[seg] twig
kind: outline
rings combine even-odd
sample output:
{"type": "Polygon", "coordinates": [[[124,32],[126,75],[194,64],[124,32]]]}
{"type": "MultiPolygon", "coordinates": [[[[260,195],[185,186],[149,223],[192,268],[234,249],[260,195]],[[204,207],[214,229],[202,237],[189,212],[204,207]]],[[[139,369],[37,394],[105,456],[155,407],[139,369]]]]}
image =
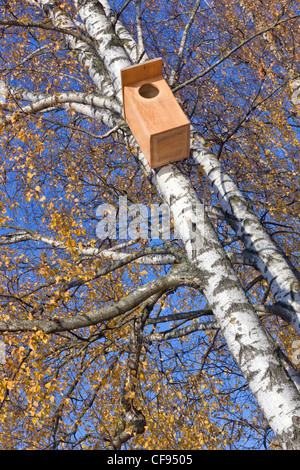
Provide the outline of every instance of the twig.
{"type": "Polygon", "coordinates": [[[173,93],[179,90],[201,78],[210,72],[219,65],[227,59],[234,53],[248,43],[253,39],[267,32],[272,30],[276,27],[283,23],[288,21],[299,17],[300,15],[294,15],[294,16],[284,19],[277,21],[272,25],[257,32],[252,35],[233,48],[225,54],[223,55],[213,64],[200,73],[183,83],[177,86],[172,89],[173,93]]]}
{"type": "Polygon", "coordinates": [[[137,39],[137,56],[138,62],[140,62],[140,58],[144,55],[145,51],[144,43],[143,38],[143,34],[141,22],[141,0],[137,0],[135,1],[136,9],[136,19],[137,39]]]}
{"type": "Polygon", "coordinates": [[[24,21],[10,20],[4,19],[0,21],[0,30],[10,26],[16,26],[28,28],[40,28],[60,33],[69,35],[88,44],[94,48],[93,42],[89,38],[85,36],[80,33],[68,28],[61,28],[42,21],[24,21]]]}
{"type": "Polygon", "coordinates": [[[194,9],[193,9],[188,22],[185,27],[182,37],[177,56],[176,62],[174,68],[171,73],[168,81],[171,88],[174,84],[176,75],[178,72],[183,55],[189,31],[194,21],[196,14],[202,0],[198,0],[195,5],[194,9]]]}

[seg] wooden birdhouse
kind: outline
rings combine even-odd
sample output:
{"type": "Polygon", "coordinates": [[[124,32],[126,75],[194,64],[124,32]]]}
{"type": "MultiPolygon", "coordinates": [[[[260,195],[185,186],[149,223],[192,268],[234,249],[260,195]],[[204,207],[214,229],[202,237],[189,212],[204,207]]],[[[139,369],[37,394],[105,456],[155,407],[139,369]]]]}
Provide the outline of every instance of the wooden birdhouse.
{"type": "Polygon", "coordinates": [[[175,98],[171,90],[162,75],[162,59],[158,58],[144,63],[121,70],[124,114],[125,119],[148,162],[151,168],[156,168],[171,162],[178,161],[187,158],[189,154],[190,128],[190,123],[175,98]]]}

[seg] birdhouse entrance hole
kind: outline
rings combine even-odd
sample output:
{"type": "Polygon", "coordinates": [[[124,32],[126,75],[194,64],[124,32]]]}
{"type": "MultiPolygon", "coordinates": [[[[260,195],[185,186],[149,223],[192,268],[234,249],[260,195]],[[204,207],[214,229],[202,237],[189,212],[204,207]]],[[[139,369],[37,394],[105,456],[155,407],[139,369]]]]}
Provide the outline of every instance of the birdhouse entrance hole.
{"type": "Polygon", "coordinates": [[[156,97],[159,93],[159,92],[158,88],[157,88],[151,84],[144,84],[144,85],[140,87],[139,92],[140,95],[144,98],[150,99],[156,97]]]}

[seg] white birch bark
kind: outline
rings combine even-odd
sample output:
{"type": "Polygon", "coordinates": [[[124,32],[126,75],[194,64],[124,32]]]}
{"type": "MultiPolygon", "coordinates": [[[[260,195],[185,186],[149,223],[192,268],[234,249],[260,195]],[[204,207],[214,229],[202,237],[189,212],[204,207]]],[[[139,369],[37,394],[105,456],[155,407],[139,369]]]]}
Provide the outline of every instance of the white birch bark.
{"type": "MultiPolygon", "coordinates": [[[[275,300],[281,308],[286,309],[286,318],[296,331],[300,333],[300,285],[284,258],[265,231],[239,191],[222,169],[217,159],[208,154],[206,148],[202,145],[202,151],[193,153],[195,159],[202,164],[208,178],[220,199],[223,208],[227,214],[234,215],[238,222],[238,234],[242,239],[246,247],[258,254],[258,267],[270,286],[275,300]],[[223,190],[225,180],[232,183],[230,188],[223,190]],[[214,180],[211,180],[212,160],[214,164],[214,180]],[[229,196],[231,201],[226,201],[229,196]],[[207,168],[207,163],[211,164],[207,168]]],[[[83,21],[87,23],[87,28],[92,37],[99,43],[99,54],[105,58],[107,45],[113,39],[106,37],[103,45],[101,39],[101,31],[108,27],[104,9],[100,9],[98,3],[94,0],[76,2],[82,6],[80,10],[83,21]],[[93,27],[96,21],[91,24],[90,17],[98,18],[99,24],[98,28],[93,27]]],[[[125,60],[125,67],[132,64],[126,63],[126,59],[119,50],[115,48],[109,52],[108,67],[110,61],[122,68],[125,60]]],[[[201,138],[196,138],[197,147],[201,146],[201,138]]],[[[195,8],[200,7],[197,3],[195,8]]],[[[116,93],[120,92],[117,87],[116,93]]]]}
{"type": "MultiPolygon", "coordinates": [[[[55,249],[56,248],[62,249],[68,251],[68,247],[63,242],[52,237],[41,234],[31,230],[19,229],[18,230],[10,233],[6,233],[4,236],[0,237],[0,246],[4,246],[29,241],[33,241],[47,245],[55,249]]],[[[123,244],[117,245],[109,249],[104,249],[88,246],[84,246],[80,248],[77,246],[73,248],[79,255],[81,260],[91,258],[108,258],[115,261],[132,262],[132,255],[118,251],[136,243],[136,239],[123,244]]],[[[169,265],[178,262],[177,258],[172,254],[168,253],[166,248],[154,247],[153,250],[147,250],[153,252],[149,254],[143,254],[135,259],[134,262],[138,264],[149,265],[169,265]]]]}
{"type": "Polygon", "coordinates": [[[79,14],[86,27],[87,31],[94,41],[97,50],[111,78],[115,92],[115,96],[122,102],[122,90],[120,72],[121,69],[131,65],[130,59],[121,43],[120,39],[114,34],[111,23],[105,14],[105,11],[101,3],[96,0],[76,0],[74,2],[78,9],[79,14]]]}
{"type": "Polygon", "coordinates": [[[120,21],[115,19],[115,15],[108,1],[106,0],[101,0],[101,4],[103,7],[106,16],[111,23],[114,27],[116,35],[122,42],[124,48],[129,56],[133,62],[136,62],[138,57],[137,45],[135,41],[127,29],[123,25],[120,21]]]}
{"type": "Polygon", "coordinates": [[[95,54],[95,50],[83,40],[85,39],[80,40],[72,36],[67,34],[67,31],[75,28],[76,32],[79,31],[74,22],[67,15],[64,11],[57,6],[55,0],[38,0],[34,3],[37,4],[51,21],[53,25],[66,30],[65,40],[70,49],[77,52],[78,61],[82,66],[85,69],[101,94],[108,96],[113,96],[113,88],[106,68],[100,58],[95,54]]]}
{"type": "MultiPolygon", "coordinates": [[[[189,257],[201,272],[202,280],[205,284],[204,292],[214,312],[223,334],[232,353],[274,431],[285,447],[299,446],[298,428],[300,417],[300,399],[296,388],[291,380],[287,380],[285,371],[257,316],[249,303],[221,246],[214,231],[205,215],[203,208],[191,186],[190,181],[179,171],[175,165],[168,165],[156,172],[152,172],[152,180],[171,209],[179,233],[185,245],[189,257]],[[192,230],[195,225],[194,240],[192,230]],[[200,215],[197,219],[197,208],[200,215]],[[206,222],[201,226],[203,218],[206,222]]],[[[118,58],[116,54],[112,53],[115,69],[118,63],[118,58]]],[[[124,56],[119,61],[120,70],[124,65],[124,56]]],[[[141,157],[144,168],[145,160],[141,157]]]]}
{"type": "Polygon", "coordinates": [[[59,93],[55,95],[51,95],[44,93],[36,92],[20,87],[11,86],[9,85],[5,86],[2,80],[2,90],[1,95],[7,97],[8,93],[12,95],[20,95],[22,99],[31,102],[17,110],[16,114],[9,115],[0,120],[0,125],[9,123],[11,121],[15,121],[17,114],[20,118],[22,115],[33,114],[51,109],[51,108],[60,107],[64,109],[73,109],[78,112],[98,121],[111,128],[117,125],[122,119],[122,108],[115,101],[110,98],[84,93],[76,92],[71,92],[59,93]]]}

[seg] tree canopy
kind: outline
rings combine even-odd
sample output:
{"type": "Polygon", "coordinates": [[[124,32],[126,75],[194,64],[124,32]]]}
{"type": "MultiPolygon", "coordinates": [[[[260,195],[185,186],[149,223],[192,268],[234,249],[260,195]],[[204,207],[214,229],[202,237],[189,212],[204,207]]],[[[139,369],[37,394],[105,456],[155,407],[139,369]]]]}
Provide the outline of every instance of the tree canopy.
{"type": "Polygon", "coordinates": [[[170,1],[126,0],[0,0],[0,157],[0,250],[0,328],[2,352],[0,348],[0,448],[5,449],[180,449],[184,450],[258,449],[300,449],[300,286],[299,163],[300,141],[300,70],[299,3],[286,0],[198,0],[170,1]],[[184,160],[151,171],[123,116],[120,69],[162,56],[166,81],[191,124],[190,156],[184,160]],[[110,209],[115,221],[115,236],[99,236],[97,228],[105,226],[110,209]],[[170,230],[162,231],[164,216],[169,217],[170,230]]]}

